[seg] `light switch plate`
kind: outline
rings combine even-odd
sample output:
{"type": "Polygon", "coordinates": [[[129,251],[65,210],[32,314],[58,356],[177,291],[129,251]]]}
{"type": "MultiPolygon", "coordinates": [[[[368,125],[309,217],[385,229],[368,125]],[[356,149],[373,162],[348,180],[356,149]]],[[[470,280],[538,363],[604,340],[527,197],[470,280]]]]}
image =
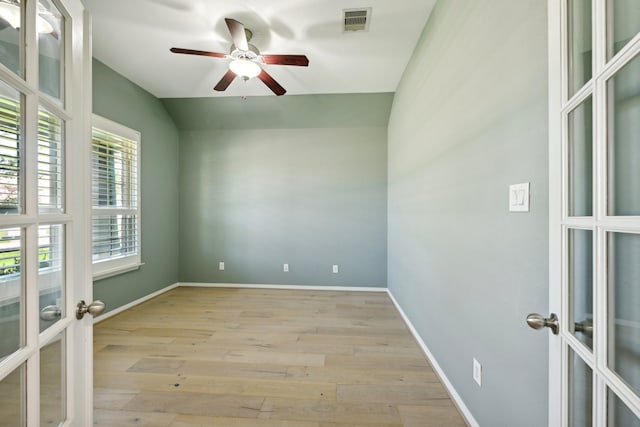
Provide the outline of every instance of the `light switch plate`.
{"type": "Polygon", "coordinates": [[[530,183],[525,183],[510,185],[509,190],[509,211],[514,212],[529,212],[529,197],[530,183]]]}
{"type": "Polygon", "coordinates": [[[480,363],[477,359],[473,358],[473,378],[477,385],[481,387],[482,383],[482,367],[480,363]]]}

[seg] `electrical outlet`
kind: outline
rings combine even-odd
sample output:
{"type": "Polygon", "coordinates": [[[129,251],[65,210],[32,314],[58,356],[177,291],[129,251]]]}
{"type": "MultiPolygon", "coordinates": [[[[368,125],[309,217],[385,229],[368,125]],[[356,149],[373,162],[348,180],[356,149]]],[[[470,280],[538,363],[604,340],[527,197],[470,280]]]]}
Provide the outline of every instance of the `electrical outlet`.
{"type": "Polygon", "coordinates": [[[225,263],[223,262],[219,262],[219,270],[225,270],[225,263]]]}
{"type": "Polygon", "coordinates": [[[287,263],[283,264],[283,271],[285,272],[289,272],[289,264],[285,264],[287,263]]]}
{"type": "Polygon", "coordinates": [[[337,274],[339,271],[338,265],[333,265],[332,270],[334,274],[337,274]]]}
{"type": "Polygon", "coordinates": [[[479,361],[474,358],[473,359],[473,378],[477,384],[481,387],[482,379],[482,367],[479,361]]]}

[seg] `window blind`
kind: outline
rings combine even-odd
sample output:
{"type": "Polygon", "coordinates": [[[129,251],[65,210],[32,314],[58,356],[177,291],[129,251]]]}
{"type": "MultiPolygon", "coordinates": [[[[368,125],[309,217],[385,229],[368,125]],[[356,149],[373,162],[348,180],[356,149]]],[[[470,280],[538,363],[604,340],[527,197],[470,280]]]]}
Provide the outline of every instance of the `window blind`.
{"type": "Polygon", "coordinates": [[[20,213],[21,199],[21,178],[20,174],[21,162],[21,143],[20,139],[21,127],[21,108],[20,95],[3,83],[0,86],[1,93],[0,98],[0,213],[4,214],[11,213],[20,213]],[[15,92],[15,96],[9,96],[9,92],[15,92]]]}
{"type": "Polygon", "coordinates": [[[40,108],[38,116],[38,200],[40,212],[62,212],[64,208],[63,203],[63,143],[64,121],[58,117],[44,109],[40,108]]]}

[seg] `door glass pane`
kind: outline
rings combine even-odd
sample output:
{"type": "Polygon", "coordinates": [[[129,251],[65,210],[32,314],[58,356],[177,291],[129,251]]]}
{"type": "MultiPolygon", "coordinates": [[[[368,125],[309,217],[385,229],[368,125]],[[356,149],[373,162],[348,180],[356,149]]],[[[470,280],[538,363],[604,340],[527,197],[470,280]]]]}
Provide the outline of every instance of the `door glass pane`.
{"type": "Polygon", "coordinates": [[[591,79],[592,73],[592,2],[589,0],[568,0],[568,16],[569,58],[568,69],[569,97],[573,96],[585,83],[591,79]]]}
{"type": "Polygon", "coordinates": [[[40,332],[41,332],[59,320],[64,310],[64,283],[65,279],[64,260],[64,225],[47,225],[38,227],[39,233],[38,237],[39,245],[39,275],[38,277],[40,304],[39,308],[41,312],[40,319],[40,332]]]}
{"type": "Polygon", "coordinates": [[[568,149],[569,161],[569,216],[592,216],[593,207],[593,180],[592,176],[593,168],[593,145],[592,136],[593,138],[592,98],[590,97],[568,114],[568,131],[569,145],[568,149]]]}
{"type": "Polygon", "coordinates": [[[639,361],[640,353],[640,235],[625,233],[609,233],[608,248],[608,287],[609,299],[608,322],[609,326],[608,341],[608,364],[631,388],[640,394],[640,365],[639,361]]]}
{"type": "Polygon", "coordinates": [[[637,57],[627,64],[608,82],[609,99],[609,122],[611,126],[609,130],[609,215],[640,215],[640,145],[638,141],[640,137],[640,83],[640,57],[637,57]]]}
{"type": "Polygon", "coordinates": [[[609,24],[611,27],[609,32],[610,36],[608,51],[608,57],[610,58],[622,49],[636,34],[640,29],[640,2],[637,0],[608,0],[609,24]]]}
{"type": "Polygon", "coordinates": [[[19,92],[0,81],[0,214],[16,214],[21,212],[22,200],[22,188],[21,165],[22,159],[21,136],[22,121],[21,104],[22,97],[19,92]]]}
{"type": "Polygon", "coordinates": [[[63,48],[64,44],[64,18],[54,3],[50,0],[38,0],[37,7],[38,14],[37,19],[36,26],[38,33],[39,67],[39,89],[43,92],[57,99],[62,99],[63,93],[64,65],[64,52],[63,48]]]}
{"type": "Polygon", "coordinates": [[[20,33],[22,9],[20,0],[12,2],[0,2],[0,62],[10,70],[19,76],[23,76],[23,70],[21,58],[23,57],[23,51],[20,43],[21,35],[20,33]]]}
{"type": "Polygon", "coordinates": [[[25,381],[25,369],[24,364],[0,381],[0,426],[22,426],[26,425],[25,420],[25,401],[24,397],[25,381]]]}
{"type": "Polygon", "coordinates": [[[66,417],[65,412],[65,397],[64,364],[65,360],[64,353],[64,335],[60,334],[50,343],[41,349],[40,357],[40,412],[41,426],[57,426],[64,421],[66,417]]]}
{"type": "Polygon", "coordinates": [[[39,210],[41,213],[52,212],[63,212],[63,148],[64,124],[63,120],[44,109],[40,107],[38,122],[38,194],[39,210]]]}
{"type": "Polygon", "coordinates": [[[584,427],[592,425],[592,369],[569,347],[569,412],[569,421],[568,425],[574,427],[584,427]]]}
{"type": "Polygon", "coordinates": [[[636,417],[634,413],[619,399],[617,395],[610,390],[608,390],[607,401],[607,427],[640,427],[640,418],[636,417]]]}
{"type": "Polygon", "coordinates": [[[13,353],[21,347],[23,340],[23,328],[22,315],[24,308],[21,275],[21,261],[22,255],[21,240],[21,230],[17,227],[7,229],[0,229],[0,323],[2,327],[0,335],[0,360],[13,353]]]}
{"type": "Polygon", "coordinates": [[[570,310],[573,321],[569,326],[570,331],[582,342],[591,349],[593,349],[593,233],[588,230],[569,229],[569,271],[570,301],[571,305],[570,310]]]}

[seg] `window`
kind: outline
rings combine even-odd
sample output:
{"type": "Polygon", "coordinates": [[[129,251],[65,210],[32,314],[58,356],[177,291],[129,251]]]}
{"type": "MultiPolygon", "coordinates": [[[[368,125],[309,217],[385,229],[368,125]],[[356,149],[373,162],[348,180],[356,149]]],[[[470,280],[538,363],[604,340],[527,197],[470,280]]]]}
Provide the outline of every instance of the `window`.
{"type": "Polygon", "coordinates": [[[141,264],[140,249],[140,220],[139,163],[140,133],[98,116],[94,115],[92,135],[92,254],[94,279],[99,279],[138,268],[141,264]]]}

